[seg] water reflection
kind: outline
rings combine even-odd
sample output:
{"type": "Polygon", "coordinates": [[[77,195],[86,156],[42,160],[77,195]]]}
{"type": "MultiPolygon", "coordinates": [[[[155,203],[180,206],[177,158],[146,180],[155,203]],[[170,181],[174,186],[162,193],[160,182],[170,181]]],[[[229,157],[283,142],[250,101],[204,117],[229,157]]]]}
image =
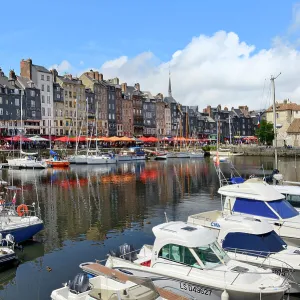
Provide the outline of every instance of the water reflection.
{"type": "MultiPolygon", "coordinates": [[[[57,288],[65,281],[69,279],[78,272],[78,264],[85,261],[104,258],[109,249],[114,248],[123,242],[132,242],[138,249],[143,243],[153,241],[152,226],[164,221],[164,212],[167,212],[169,220],[186,220],[188,215],[197,212],[216,209],[220,209],[220,201],[217,194],[218,182],[214,167],[210,159],[200,160],[175,160],[127,163],[105,166],[73,166],[68,170],[47,169],[42,171],[26,170],[2,170],[2,178],[22,188],[17,196],[19,201],[39,202],[46,229],[35,238],[39,243],[25,247],[25,253],[31,253],[32,258],[25,259],[26,263],[20,265],[17,270],[12,270],[6,274],[10,279],[2,284],[2,290],[0,296],[6,299],[48,299],[52,289],[57,288]],[[48,272],[46,266],[52,267],[53,271],[48,272]]],[[[265,169],[273,170],[272,159],[264,159],[252,157],[235,157],[234,162],[238,170],[247,175],[257,172],[263,163],[265,169]]],[[[227,165],[225,172],[231,172],[227,165]]]]}

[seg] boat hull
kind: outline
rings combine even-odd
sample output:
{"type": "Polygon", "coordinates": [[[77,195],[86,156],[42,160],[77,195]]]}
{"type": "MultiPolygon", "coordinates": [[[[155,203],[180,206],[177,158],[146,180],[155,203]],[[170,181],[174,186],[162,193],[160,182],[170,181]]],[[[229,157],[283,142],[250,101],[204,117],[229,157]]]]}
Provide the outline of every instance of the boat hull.
{"type": "Polygon", "coordinates": [[[117,162],[115,158],[110,158],[94,157],[88,157],[87,160],[87,164],[89,165],[93,165],[110,164],[116,164],[116,162],[117,162]]]}
{"type": "MultiPolygon", "coordinates": [[[[220,300],[221,296],[224,290],[209,286],[202,285],[197,283],[191,282],[185,280],[172,277],[167,277],[150,271],[146,272],[130,268],[125,268],[123,267],[119,268],[115,267],[113,268],[125,273],[128,276],[137,276],[143,278],[151,278],[154,284],[159,287],[167,289],[184,297],[189,296],[190,299],[205,300],[203,299],[220,300]]],[[[275,291],[275,289],[273,293],[265,293],[259,294],[261,293],[234,291],[226,289],[229,295],[229,300],[255,300],[259,299],[268,300],[283,300],[283,291],[275,291]]]]}
{"type": "Polygon", "coordinates": [[[75,163],[78,164],[87,164],[87,156],[83,155],[79,155],[81,156],[75,156],[75,163]]]}
{"type": "Polygon", "coordinates": [[[167,158],[167,154],[163,155],[157,155],[155,158],[155,160],[166,160],[167,158]]]}
{"type": "Polygon", "coordinates": [[[42,161],[33,160],[29,159],[7,159],[9,168],[10,167],[18,168],[39,169],[45,169],[47,166],[46,162],[42,161]]]}
{"type": "Polygon", "coordinates": [[[70,163],[69,161],[46,161],[47,165],[53,168],[65,168],[69,167],[70,163]]]}
{"type": "Polygon", "coordinates": [[[0,232],[4,238],[7,234],[11,234],[14,236],[15,242],[16,243],[20,243],[30,239],[36,234],[42,230],[44,226],[42,222],[39,223],[30,225],[29,225],[22,227],[14,228],[10,228],[3,230],[0,231],[0,232]]]}

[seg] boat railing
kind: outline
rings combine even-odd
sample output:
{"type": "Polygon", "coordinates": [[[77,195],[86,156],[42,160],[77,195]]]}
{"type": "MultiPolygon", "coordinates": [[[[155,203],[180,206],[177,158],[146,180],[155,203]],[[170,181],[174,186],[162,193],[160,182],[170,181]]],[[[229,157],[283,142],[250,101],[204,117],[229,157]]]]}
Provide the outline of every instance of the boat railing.
{"type": "Polygon", "coordinates": [[[294,268],[290,265],[284,261],[274,257],[271,257],[272,254],[276,254],[276,252],[267,252],[255,250],[243,249],[226,247],[224,250],[227,252],[234,253],[234,259],[239,260],[237,257],[238,254],[243,255],[245,256],[245,260],[250,263],[254,263],[253,259],[254,257],[263,259],[259,266],[259,267],[263,268],[267,265],[271,268],[276,268],[276,270],[272,272],[274,273],[285,278],[289,278],[292,277],[292,273],[294,272],[294,268]],[[280,264],[278,265],[271,265],[272,260],[280,264]]]}
{"type": "Polygon", "coordinates": [[[37,216],[35,217],[41,218],[41,210],[39,206],[34,203],[31,204],[33,205],[25,205],[25,206],[22,212],[22,215],[19,215],[17,209],[18,211],[18,206],[11,202],[12,203],[5,203],[0,205],[0,208],[2,205],[2,209],[0,215],[0,216],[5,217],[15,216],[28,217],[32,217],[37,216]]]}
{"type": "MultiPolygon", "coordinates": [[[[247,270],[247,272],[245,272],[243,267],[240,271],[238,269],[234,270],[233,271],[231,267],[226,269],[227,270],[221,269],[216,269],[216,267],[212,268],[204,268],[193,266],[189,266],[182,263],[174,262],[155,262],[152,267],[156,266],[160,264],[165,265],[170,265],[174,266],[174,264],[178,265],[178,264],[182,266],[187,268],[187,272],[186,277],[187,275],[188,277],[192,270],[198,269],[221,273],[223,273],[224,277],[225,285],[233,285],[234,283],[240,275],[245,274],[253,274],[258,275],[275,274],[273,273],[275,272],[266,270],[258,271],[251,271],[247,270]],[[229,282],[225,279],[227,274],[234,274],[238,275],[236,276],[229,282]]],[[[283,279],[281,285],[279,286],[285,286],[288,280],[288,278],[284,276],[277,274],[279,276],[283,279]]],[[[270,285],[269,287],[274,287],[270,285]]]]}

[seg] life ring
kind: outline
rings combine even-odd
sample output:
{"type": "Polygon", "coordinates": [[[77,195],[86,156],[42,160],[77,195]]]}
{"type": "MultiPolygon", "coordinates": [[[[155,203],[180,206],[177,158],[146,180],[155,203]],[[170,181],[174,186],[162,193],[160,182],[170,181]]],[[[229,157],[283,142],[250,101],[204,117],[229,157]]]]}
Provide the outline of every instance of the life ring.
{"type": "Polygon", "coordinates": [[[17,208],[17,212],[20,217],[21,217],[26,214],[28,214],[28,209],[27,205],[23,204],[19,205],[17,208]]]}

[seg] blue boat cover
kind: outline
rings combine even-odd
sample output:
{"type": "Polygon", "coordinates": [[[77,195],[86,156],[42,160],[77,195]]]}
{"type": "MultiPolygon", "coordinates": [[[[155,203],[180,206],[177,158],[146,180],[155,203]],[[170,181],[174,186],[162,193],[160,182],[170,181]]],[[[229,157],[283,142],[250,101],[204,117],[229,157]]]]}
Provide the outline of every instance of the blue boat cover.
{"type": "Polygon", "coordinates": [[[233,184],[239,184],[245,182],[245,179],[241,177],[231,177],[230,179],[230,183],[233,184]]]}
{"type": "Polygon", "coordinates": [[[287,245],[274,231],[272,231],[267,233],[258,235],[240,232],[233,232],[226,235],[223,242],[222,246],[224,249],[231,250],[236,249],[245,250],[246,253],[252,255],[268,255],[269,252],[276,253],[286,249],[287,245]]]}
{"type": "Polygon", "coordinates": [[[279,218],[270,208],[271,206],[274,211],[276,211],[281,218],[284,219],[290,218],[299,215],[298,211],[289,203],[285,200],[277,200],[265,202],[260,200],[256,200],[240,198],[237,198],[233,207],[233,211],[253,215],[260,216],[268,218],[279,219],[279,218]]]}
{"type": "Polygon", "coordinates": [[[58,155],[58,153],[54,152],[56,151],[50,150],[50,155],[58,155]]]}

